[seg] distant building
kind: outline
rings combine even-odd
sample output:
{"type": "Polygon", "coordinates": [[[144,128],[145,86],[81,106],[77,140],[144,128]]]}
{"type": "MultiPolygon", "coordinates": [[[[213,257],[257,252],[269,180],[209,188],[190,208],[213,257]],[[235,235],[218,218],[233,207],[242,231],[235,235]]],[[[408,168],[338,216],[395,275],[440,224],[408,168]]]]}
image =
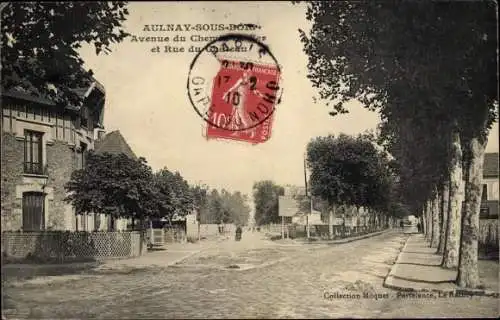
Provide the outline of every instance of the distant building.
{"type": "MultiPolygon", "coordinates": [[[[494,219],[498,218],[499,192],[499,153],[485,153],[483,165],[483,181],[481,205],[480,219],[494,219]]],[[[460,187],[460,191],[463,197],[465,195],[464,191],[465,185],[463,182],[460,187]]]]}
{"type": "Polygon", "coordinates": [[[484,158],[483,171],[483,182],[481,214],[481,218],[498,218],[499,192],[499,153],[486,153],[484,158]]]}

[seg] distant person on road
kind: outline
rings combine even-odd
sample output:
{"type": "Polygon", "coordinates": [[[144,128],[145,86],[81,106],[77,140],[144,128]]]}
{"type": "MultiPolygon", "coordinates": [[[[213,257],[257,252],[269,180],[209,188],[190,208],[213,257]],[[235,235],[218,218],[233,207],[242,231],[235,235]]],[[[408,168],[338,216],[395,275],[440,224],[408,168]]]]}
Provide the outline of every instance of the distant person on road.
{"type": "Polygon", "coordinates": [[[235,239],[236,241],[240,241],[242,236],[242,229],[239,225],[236,229],[235,235],[235,239]]]}
{"type": "Polygon", "coordinates": [[[404,229],[404,224],[403,220],[400,220],[400,226],[402,232],[404,229]]]}
{"type": "Polygon", "coordinates": [[[421,231],[422,227],[420,221],[417,222],[417,227],[418,233],[421,233],[422,229],[421,231]]]}

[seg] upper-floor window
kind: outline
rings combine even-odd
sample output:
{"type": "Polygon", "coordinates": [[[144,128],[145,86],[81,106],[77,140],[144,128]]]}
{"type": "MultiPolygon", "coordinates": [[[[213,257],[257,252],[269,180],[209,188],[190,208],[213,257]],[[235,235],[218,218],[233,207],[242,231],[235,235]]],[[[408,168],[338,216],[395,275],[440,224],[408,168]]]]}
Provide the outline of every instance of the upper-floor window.
{"type": "Polygon", "coordinates": [[[483,201],[487,201],[488,199],[487,191],[488,192],[487,184],[483,184],[482,193],[482,194],[481,200],[483,201]]]}
{"type": "Polygon", "coordinates": [[[88,150],[87,144],[81,142],[79,147],[76,152],[76,157],[77,155],[76,162],[76,168],[77,170],[82,169],[85,167],[86,161],[86,157],[88,150]]]}
{"type": "Polygon", "coordinates": [[[31,174],[43,174],[43,163],[42,159],[43,145],[43,133],[29,130],[25,130],[24,151],[24,172],[31,174]]]}
{"type": "Polygon", "coordinates": [[[83,143],[81,143],[80,146],[82,156],[81,161],[81,166],[82,170],[84,168],[86,163],[87,149],[87,144],[83,143]]]}
{"type": "Polygon", "coordinates": [[[80,112],[80,125],[85,128],[88,128],[89,126],[89,111],[87,107],[83,106],[82,105],[80,112]]]}

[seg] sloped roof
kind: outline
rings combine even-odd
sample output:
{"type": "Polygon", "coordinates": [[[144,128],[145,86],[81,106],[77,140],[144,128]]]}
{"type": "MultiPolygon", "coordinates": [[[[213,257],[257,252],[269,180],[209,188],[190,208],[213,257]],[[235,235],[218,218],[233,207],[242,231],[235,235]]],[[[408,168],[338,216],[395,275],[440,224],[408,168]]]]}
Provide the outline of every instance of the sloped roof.
{"type": "Polygon", "coordinates": [[[124,154],[133,159],[137,159],[137,157],[125,139],[119,131],[120,130],[116,130],[109,133],[100,140],[95,141],[95,152],[97,153],[124,154]]]}
{"type": "MultiPolygon", "coordinates": [[[[21,77],[14,73],[2,80],[1,87],[1,95],[37,103],[50,106],[55,106],[54,101],[50,98],[42,94],[26,79],[21,78],[21,77]],[[4,80],[7,80],[10,79],[20,83],[24,83],[27,87],[27,89],[22,88],[21,85],[11,88],[8,90],[4,90],[4,80]]],[[[95,83],[95,88],[105,94],[105,87],[92,76],[89,85],[81,88],[70,89],[74,92],[81,98],[83,98],[92,85],[92,83],[95,83]]],[[[70,110],[74,110],[78,111],[80,108],[80,106],[69,105],[65,107],[70,110]]]]}
{"type": "Polygon", "coordinates": [[[483,176],[488,177],[498,177],[499,175],[499,153],[485,153],[484,157],[483,170],[483,176]]]}

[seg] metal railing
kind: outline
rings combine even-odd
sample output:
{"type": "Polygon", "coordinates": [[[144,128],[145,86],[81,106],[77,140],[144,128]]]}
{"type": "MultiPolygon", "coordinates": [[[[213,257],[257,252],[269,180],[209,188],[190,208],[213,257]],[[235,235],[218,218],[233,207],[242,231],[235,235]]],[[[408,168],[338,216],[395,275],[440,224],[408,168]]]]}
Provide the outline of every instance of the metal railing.
{"type": "Polygon", "coordinates": [[[44,175],[48,175],[48,166],[41,163],[29,162],[24,162],[24,172],[25,174],[44,175]]]}

